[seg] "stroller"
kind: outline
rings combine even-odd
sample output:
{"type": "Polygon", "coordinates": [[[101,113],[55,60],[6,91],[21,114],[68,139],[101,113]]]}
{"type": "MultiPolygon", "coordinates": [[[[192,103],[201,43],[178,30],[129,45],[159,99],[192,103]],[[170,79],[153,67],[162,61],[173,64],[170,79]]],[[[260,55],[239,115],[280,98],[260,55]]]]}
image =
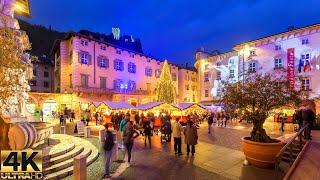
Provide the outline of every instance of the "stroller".
{"type": "Polygon", "coordinates": [[[160,128],[161,133],[161,137],[160,140],[161,138],[161,143],[166,142],[170,142],[171,140],[171,124],[166,124],[160,128]]]}

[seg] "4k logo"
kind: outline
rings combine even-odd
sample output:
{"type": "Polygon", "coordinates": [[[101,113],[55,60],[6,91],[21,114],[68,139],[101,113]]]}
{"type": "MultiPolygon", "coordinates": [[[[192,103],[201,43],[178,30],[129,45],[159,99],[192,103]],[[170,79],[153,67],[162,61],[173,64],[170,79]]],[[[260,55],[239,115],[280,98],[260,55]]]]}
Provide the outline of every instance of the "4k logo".
{"type": "Polygon", "coordinates": [[[2,151],[0,152],[1,158],[1,164],[0,169],[1,175],[0,179],[42,179],[42,152],[40,151],[2,151]]]}

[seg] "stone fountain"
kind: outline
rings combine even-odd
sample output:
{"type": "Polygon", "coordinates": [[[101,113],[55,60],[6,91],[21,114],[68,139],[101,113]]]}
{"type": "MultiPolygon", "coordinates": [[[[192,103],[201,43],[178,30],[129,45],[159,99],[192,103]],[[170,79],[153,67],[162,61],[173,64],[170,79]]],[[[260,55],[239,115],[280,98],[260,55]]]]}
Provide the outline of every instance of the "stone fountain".
{"type": "MultiPolygon", "coordinates": [[[[53,127],[49,124],[37,121],[27,112],[26,107],[26,102],[29,97],[27,93],[30,89],[28,82],[33,76],[32,69],[32,64],[28,54],[24,54],[21,58],[21,63],[25,63],[27,66],[26,70],[18,69],[6,69],[6,80],[10,82],[10,77],[12,74],[20,76],[19,77],[17,88],[11,89],[14,93],[9,99],[5,101],[0,99],[1,114],[0,112],[0,150],[20,150],[24,149],[33,148],[44,142],[53,132],[53,127]]],[[[16,0],[5,0],[0,2],[0,19],[2,20],[0,23],[0,27],[4,27],[4,21],[9,28],[15,29],[17,37],[21,42],[29,40],[25,32],[19,30],[19,25],[17,21],[14,17],[14,12],[13,8],[16,0]]],[[[0,87],[0,89],[5,87],[0,87]]]]}

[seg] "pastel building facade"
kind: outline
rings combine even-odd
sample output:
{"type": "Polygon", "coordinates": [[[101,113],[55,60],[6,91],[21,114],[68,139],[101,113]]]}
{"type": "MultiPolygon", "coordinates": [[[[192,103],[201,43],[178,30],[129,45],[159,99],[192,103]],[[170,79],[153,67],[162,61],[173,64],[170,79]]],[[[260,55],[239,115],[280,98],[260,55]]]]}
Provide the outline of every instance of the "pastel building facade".
{"type": "MultiPolygon", "coordinates": [[[[66,38],[56,43],[53,50],[55,57],[55,92],[62,93],[75,93],[77,98],[72,104],[76,104],[85,102],[89,103],[95,101],[126,101],[134,105],[138,105],[156,100],[156,86],[162,69],[163,61],[151,57],[141,53],[136,52],[111,44],[77,33],[69,33],[66,38]]],[[[183,81],[179,74],[179,69],[182,70],[177,65],[169,63],[173,81],[174,81],[178,101],[179,101],[180,93],[179,83],[183,81]]],[[[195,76],[195,71],[186,70],[195,76]]]]}
{"type": "Polygon", "coordinates": [[[233,83],[238,81],[238,69],[239,71],[238,64],[239,62],[238,57],[238,53],[235,51],[233,51],[222,53],[215,51],[211,53],[207,52],[203,50],[199,50],[196,54],[196,61],[195,66],[197,70],[198,74],[198,82],[199,93],[198,98],[200,102],[205,103],[209,103],[209,104],[213,102],[213,100],[218,100],[221,96],[223,83],[226,81],[233,83]]]}
{"type": "Polygon", "coordinates": [[[199,91],[198,86],[198,75],[196,71],[192,68],[179,68],[179,73],[178,77],[179,77],[178,83],[179,91],[179,102],[198,102],[199,91]]]}
{"type": "MultiPolygon", "coordinates": [[[[288,78],[292,87],[305,93],[312,99],[317,99],[320,95],[320,24],[316,24],[294,29],[289,29],[288,31],[246,42],[241,44],[235,45],[232,52],[234,57],[238,61],[237,65],[238,71],[235,76],[239,78],[235,81],[243,79],[243,75],[254,73],[268,73],[275,76],[288,78]]],[[[197,52],[195,65],[199,74],[200,91],[204,91],[208,89],[213,88],[213,84],[203,82],[206,76],[205,66],[208,64],[213,65],[216,61],[213,59],[217,59],[227,54],[211,55],[211,56],[203,52],[197,52]]],[[[220,96],[205,97],[207,96],[200,96],[200,101],[217,100],[220,96]]],[[[212,79],[216,79],[218,77],[213,75],[212,79]]],[[[211,74],[215,72],[210,70],[209,70],[211,74]]]]}

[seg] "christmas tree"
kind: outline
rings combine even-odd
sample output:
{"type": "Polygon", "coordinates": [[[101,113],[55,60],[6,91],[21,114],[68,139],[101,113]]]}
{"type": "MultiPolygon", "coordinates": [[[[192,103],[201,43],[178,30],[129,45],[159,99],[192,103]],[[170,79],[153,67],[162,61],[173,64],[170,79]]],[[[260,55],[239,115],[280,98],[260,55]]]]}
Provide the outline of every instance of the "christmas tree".
{"type": "Polygon", "coordinates": [[[174,103],[175,101],[175,97],[176,93],[175,92],[174,83],[172,79],[168,63],[165,61],[162,69],[159,81],[158,81],[156,93],[157,93],[157,100],[163,102],[170,103],[174,103]]]}

